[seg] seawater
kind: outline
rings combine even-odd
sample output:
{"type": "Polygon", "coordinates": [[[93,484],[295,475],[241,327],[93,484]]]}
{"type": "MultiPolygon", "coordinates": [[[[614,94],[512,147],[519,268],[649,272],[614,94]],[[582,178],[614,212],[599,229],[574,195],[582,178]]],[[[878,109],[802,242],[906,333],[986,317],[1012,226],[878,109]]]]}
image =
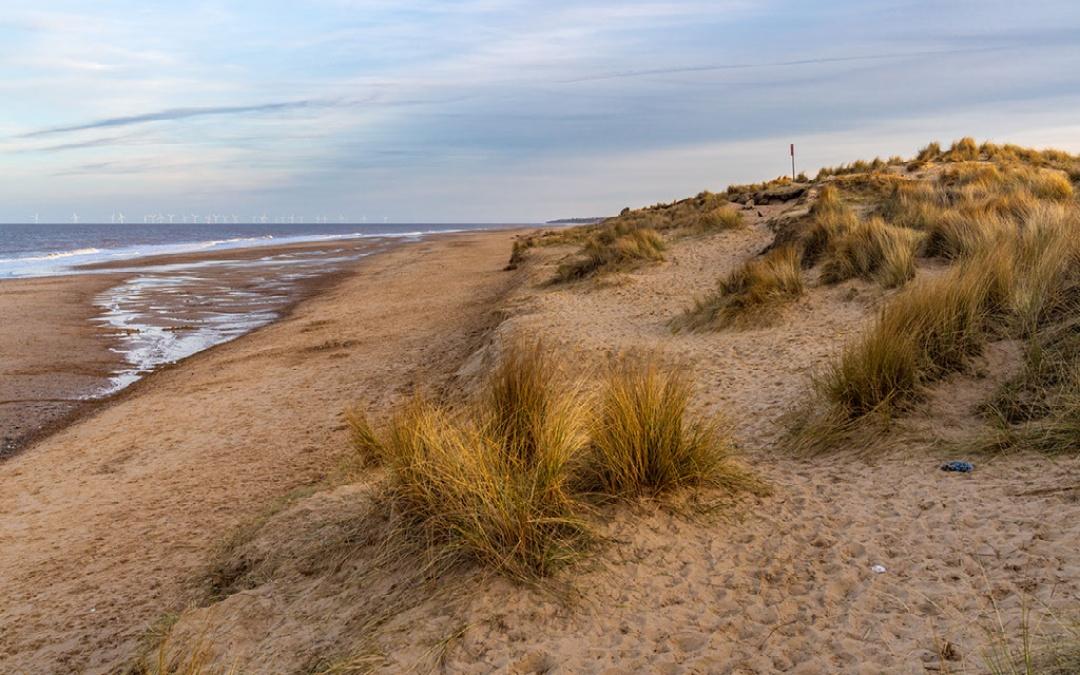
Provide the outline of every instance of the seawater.
{"type": "Polygon", "coordinates": [[[347,264],[378,251],[379,245],[374,241],[371,249],[333,249],[290,252],[250,259],[220,260],[146,266],[131,269],[125,281],[99,294],[94,300],[102,313],[94,320],[108,329],[117,345],[113,350],[123,356],[125,367],[113,373],[107,384],[87,394],[88,398],[104,397],[121,390],[163,365],[171,364],[214,346],[234,339],[272,322],[296,297],[300,285],[306,280],[338,270],[347,264]]]}
{"type": "Polygon", "coordinates": [[[80,271],[78,266],[135,259],[148,256],[234,249],[328,240],[376,237],[412,237],[436,233],[504,227],[491,224],[189,224],[91,224],[0,224],[0,279],[73,273],[80,271]]]}
{"type": "Polygon", "coordinates": [[[417,240],[428,234],[509,227],[477,224],[431,225],[424,224],[192,225],[0,225],[0,284],[9,279],[67,274],[95,273],[78,266],[104,262],[131,261],[130,265],[112,266],[99,272],[118,276],[123,280],[98,295],[94,301],[100,312],[94,320],[108,331],[125,365],[97,389],[85,393],[83,399],[99,398],[118,392],[156,369],[241,336],[275,320],[296,297],[304,281],[336,271],[394,241],[417,240]],[[138,265],[137,258],[171,254],[226,251],[305,242],[326,242],[326,246],[269,252],[265,255],[215,255],[213,259],[138,265]],[[370,245],[357,246],[357,239],[370,240],[370,245]]]}

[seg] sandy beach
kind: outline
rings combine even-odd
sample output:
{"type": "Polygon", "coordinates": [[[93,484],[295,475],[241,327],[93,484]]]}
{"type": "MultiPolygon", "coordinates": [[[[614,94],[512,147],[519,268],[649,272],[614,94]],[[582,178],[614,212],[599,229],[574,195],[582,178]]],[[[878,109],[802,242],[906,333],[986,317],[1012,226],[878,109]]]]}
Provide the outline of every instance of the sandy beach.
{"type": "Polygon", "coordinates": [[[123,360],[109,349],[113,344],[106,331],[91,321],[100,312],[93,304],[93,297],[119,282],[118,275],[70,276],[0,282],[0,311],[6,319],[0,325],[0,457],[11,452],[31,438],[65,419],[86,403],[79,398],[107,381],[110,373],[121,366],[123,360]]]}
{"type": "MultiPolygon", "coordinates": [[[[672,336],[666,325],[671,309],[706,290],[706,270],[726,270],[758,252],[773,237],[765,223],[781,206],[751,212],[745,228],[677,242],[664,264],[620,275],[602,284],[551,288],[546,282],[565,249],[541,249],[522,270],[503,270],[515,232],[451,234],[370,257],[273,324],[152,375],[131,392],[0,464],[0,596],[0,669],[12,672],[108,672],[128,666],[155,627],[176,622],[171,639],[205,641],[217,666],[239,665],[245,672],[306,672],[342,663],[389,672],[432,667],[451,672],[978,672],[990,625],[1017,626],[1027,608],[1068,608],[1080,597],[1079,506],[1070,488],[1080,475],[1076,458],[994,457],[966,477],[937,470],[945,456],[926,435],[914,434],[905,455],[857,461],[848,455],[799,460],[775,446],[783,415],[805,395],[809,375],[862,325],[882,291],[859,280],[820,290],[787,310],[786,320],[768,329],[672,336]],[[383,413],[418,389],[454,397],[470,390],[500,340],[521,334],[542,337],[582,365],[627,349],[661,349],[667,360],[694,365],[699,392],[693,406],[731,418],[748,464],[762,467],[774,494],[748,497],[711,515],[685,516],[660,504],[610,510],[602,534],[614,543],[569,578],[575,600],[555,597],[468,570],[425,588],[403,567],[371,571],[363,544],[341,559],[325,552],[355,538],[351,523],[363,523],[379,474],[351,473],[343,409],[355,403],[383,413]],[[205,575],[225,541],[244,564],[241,583],[208,603],[205,575]]],[[[988,385],[966,376],[949,384],[954,393],[988,385]]],[[[971,413],[960,408],[952,421],[962,425],[971,413]]]]}
{"type": "Polygon", "coordinates": [[[0,146],[0,675],[1080,675],[1080,167],[1078,2],[1009,3],[496,1],[132,2],[2,0],[0,146]]]}
{"type": "MultiPolygon", "coordinates": [[[[342,271],[362,257],[398,244],[395,240],[374,238],[321,241],[147,257],[83,266],[77,273],[46,277],[4,280],[0,285],[0,311],[6,316],[20,318],[0,325],[0,457],[17,451],[20,447],[101,404],[100,399],[138,381],[137,367],[126,359],[140,330],[168,330],[192,345],[181,345],[175,358],[180,358],[230,335],[208,335],[202,344],[191,331],[202,326],[204,315],[221,316],[224,309],[237,318],[234,333],[239,335],[288,313],[294,304],[336,281],[342,271]],[[118,297],[130,301],[116,310],[129,314],[139,309],[149,325],[137,326],[109,320],[109,307],[118,297]],[[129,297],[133,288],[139,298],[129,297]]],[[[172,360],[166,353],[157,360],[172,360]]]]}
{"type": "Polygon", "coordinates": [[[363,261],[357,270],[294,309],[288,317],[240,340],[191,357],[179,367],[161,371],[118,399],[2,463],[0,487],[0,567],[5,600],[0,618],[0,669],[9,672],[106,672],[125,663],[150,623],[184,602],[183,586],[204,561],[212,545],[235,526],[297,487],[315,484],[334,472],[346,442],[341,413],[354,400],[383,401],[408,394],[416,385],[442,377],[468,355],[497,298],[513,277],[501,271],[511,233],[470,234],[411,245],[363,261]]]}

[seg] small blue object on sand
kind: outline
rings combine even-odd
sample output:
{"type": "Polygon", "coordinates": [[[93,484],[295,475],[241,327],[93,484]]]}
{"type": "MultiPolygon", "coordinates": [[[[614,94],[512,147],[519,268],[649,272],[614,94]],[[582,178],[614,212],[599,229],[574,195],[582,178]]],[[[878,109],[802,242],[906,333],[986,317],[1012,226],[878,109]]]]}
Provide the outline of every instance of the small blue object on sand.
{"type": "Polygon", "coordinates": [[[965,461],[951,461],[941,466],[942,471],[969,473],[973,471],[974,465],[965,461]]]}

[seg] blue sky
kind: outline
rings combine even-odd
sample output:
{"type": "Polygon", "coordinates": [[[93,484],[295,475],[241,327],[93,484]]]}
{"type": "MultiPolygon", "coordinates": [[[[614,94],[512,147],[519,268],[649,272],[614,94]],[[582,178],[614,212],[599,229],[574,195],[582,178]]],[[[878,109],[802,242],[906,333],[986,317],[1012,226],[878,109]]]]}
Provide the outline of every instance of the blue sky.
{"type": "Polygon", "coordinates": [[[0,221],[67,220],[77,210],[83,220],[105,220],[116,210],[137,218],[146,213],[304,214],[400,221],[533,221],[563,216],[598,214],[777,175],[788,170],[787,143],[795,142],[804,169],[877,155],[910,154],[928,141],[966,136],[1080,150],[1080,2],[954,1],[681,2],[344,0],[199,2],[3,0],[0,23],[0,221]]]}

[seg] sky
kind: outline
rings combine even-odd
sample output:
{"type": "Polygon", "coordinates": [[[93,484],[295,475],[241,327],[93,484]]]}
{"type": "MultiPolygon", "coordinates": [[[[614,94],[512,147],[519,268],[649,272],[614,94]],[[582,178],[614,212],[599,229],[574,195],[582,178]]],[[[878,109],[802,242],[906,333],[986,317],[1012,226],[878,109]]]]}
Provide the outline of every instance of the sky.
{"type": "Polygon", "coordinates": [[[140,0],[2,0],[0,15],[0,222],[104,220],[119,212],[140,221],[147,213],[222,213],[248,220],[261,214],[416,222],[534,222],[560,217],[595,216],[790,172],[789,143],[795,143],[799,170],[894,154],[909,156],[929,141],[964,137],[1080,151],[1080,4],[1073,0],[1018,3],[988,0],[774,2],[770,0],[643,2],[475,0],[262,0],[193,2],[140,0]]]}

